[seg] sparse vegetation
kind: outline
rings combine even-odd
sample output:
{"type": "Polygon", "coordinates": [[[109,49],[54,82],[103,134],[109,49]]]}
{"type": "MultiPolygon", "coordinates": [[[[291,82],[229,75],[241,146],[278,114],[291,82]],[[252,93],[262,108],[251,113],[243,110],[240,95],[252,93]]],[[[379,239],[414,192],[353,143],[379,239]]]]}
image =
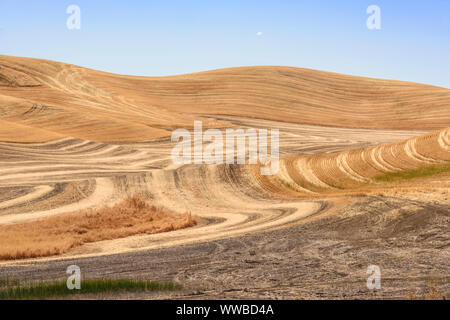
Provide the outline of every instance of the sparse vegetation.
{"type": "Polygon", "coordinates": [[[83,279],[80,290],[69,290],[65,280],[30,282],[24,284],[17,280],[0,279],[0,300],[15,299],[45,299],[68,296],[69,295],[92,294],[128,292],[145,291],[159,291],[168,290],[170,291],[182,289],[182,285],[169,282],[160,282],[144,280],[118,279],[83,279]]]}
{"type": "Polygon", "coordinates": [[[423,166],[418,168],[388,173],[381,175],[375,177],[374,180],[382,182],[392,182],[402,180],[406,180],[424,177],[430,176],[446,172],[450,172],[450,162],[446,162],[442,164],[440,164],[427,166],[423,166]]]}
{"type": "Polygon", "coordinates": [[[142,196],[135,195],[128,198],[112,207],[106,207],[99,209],[85,211],[46,218],[35,221],[11,225],[0,225],[0,260],[8,260],[39,257],[49,256],[61,254],[84,244],[97,241],[114,239],[141,234],[150,234],[171,231],[193,226],[198,222],[190,214],[178,215],[168,213],[161,208],[149,205],[142,196]]]}

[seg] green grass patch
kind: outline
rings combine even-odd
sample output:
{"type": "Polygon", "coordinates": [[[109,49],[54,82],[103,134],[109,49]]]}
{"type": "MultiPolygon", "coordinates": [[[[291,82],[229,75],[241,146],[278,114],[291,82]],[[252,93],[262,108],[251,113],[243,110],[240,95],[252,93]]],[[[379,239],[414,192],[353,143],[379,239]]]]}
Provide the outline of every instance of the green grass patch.
{"type": "Polygon", "coordinates": [[[376,181],[385,182],[392,182],[402,180],[407,180],[424,177],[430,176],[446,172],[450,172],[450,162],[446,162],[446,163],[421,167],[414,169],[405,170],[396,172],[392,172],[377,176],[373,179],[376,181]]]}
{"type": "Polygon", "coordinates": [[[125,292],[170,291],[183,289],[181,285],[169,282],[159,282],[144,280],[118,279],[85,279],[81,281],[81,289],[68,290],[66,280],[46,281],[34,282],[23,284],[17,280],[0,279],[0,300],[25,299],[46,299],[71,295],[88,294],[113,293],[125,292]]]}
{"type": "Polygon", "coordinates": [[[396,261],[400,261],[404,259],[402,256],[391,256],[384,259],[385,262],[394,261],[394,262],[396,261]]]}

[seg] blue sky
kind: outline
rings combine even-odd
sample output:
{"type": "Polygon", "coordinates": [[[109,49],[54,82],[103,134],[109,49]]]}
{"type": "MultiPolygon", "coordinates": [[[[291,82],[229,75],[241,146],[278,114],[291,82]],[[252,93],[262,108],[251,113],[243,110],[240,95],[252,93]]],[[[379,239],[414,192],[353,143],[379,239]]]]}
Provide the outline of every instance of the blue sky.
{"type": "Polygon", "coordinates": [[[226,67],[256,65],[284,65],[309,68],[365,76],[412,81],[437,85],[450,88],[450,0],[417,1],[397,0],[366,0],[251,1],[239,0],[180,1],[162,0],[158,1],[52,0],[0,0],[0,54],[51,59],[115,73],[152,76],[178,74],[226,67]],[[73,3],[81,8],[81,30],[69,30],[66,26],[67,15],[66,10],[73,3]],[[367,7],[373,4],[381,8],[381,30],[370,30],[366,27],[367,7]]]}

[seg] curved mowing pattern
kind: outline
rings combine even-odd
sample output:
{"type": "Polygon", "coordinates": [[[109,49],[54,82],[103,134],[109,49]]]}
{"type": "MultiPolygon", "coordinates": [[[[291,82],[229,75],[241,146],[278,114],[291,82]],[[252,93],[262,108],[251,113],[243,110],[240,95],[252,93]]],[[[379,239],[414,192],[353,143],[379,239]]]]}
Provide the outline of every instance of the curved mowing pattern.
{"type": "Polygon", "coordinates": [[[283,193],[286,186],[292,191],[305,192],[317,192],[329,190],[344,189],[367,183],[373,182],[376,177],[388,173],[401,172],[405,170],[416,169],[429,165],[449,163],[450,159],[450,147],[449,132],[448,128],[398,142],[330,154],[320,154],[308,157],[298,157],[282,159],[280,165],[281,169],[277,175],[258,179],[267,189],[279,188],[278,192],[283,193]]]}

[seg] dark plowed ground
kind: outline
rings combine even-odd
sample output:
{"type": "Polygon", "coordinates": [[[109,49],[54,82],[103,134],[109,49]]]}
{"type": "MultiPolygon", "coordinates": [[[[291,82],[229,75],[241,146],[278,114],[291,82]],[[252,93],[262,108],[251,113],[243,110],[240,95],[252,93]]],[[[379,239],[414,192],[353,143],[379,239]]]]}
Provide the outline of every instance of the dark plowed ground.
{"type": "Polygon", "coordinates": [[[74,264],[80,266],[84,277],[144,278],[158,280],[172,280],[183,284],[186,288],[178,292],[148,293],[105,295],[99,298],[162,298],[179,299],[241,298],[328,299],[408,298],[412,295],[417,298],[450,298],[450,211],[447,207],[402,199],[383,197],[358,198],[348,207],[337,214],[299,226],[235,238],[205,243],[117,255],[58,261],[27,263],[17,266],[0,267],[2,277],[26,279],[47,279],[64,278],[67,266],[74,264]],[[367,277],[366,270],[369,265],[378,265],[381,269],[381,289],[372,291],[366,288],[367,277]]]}

